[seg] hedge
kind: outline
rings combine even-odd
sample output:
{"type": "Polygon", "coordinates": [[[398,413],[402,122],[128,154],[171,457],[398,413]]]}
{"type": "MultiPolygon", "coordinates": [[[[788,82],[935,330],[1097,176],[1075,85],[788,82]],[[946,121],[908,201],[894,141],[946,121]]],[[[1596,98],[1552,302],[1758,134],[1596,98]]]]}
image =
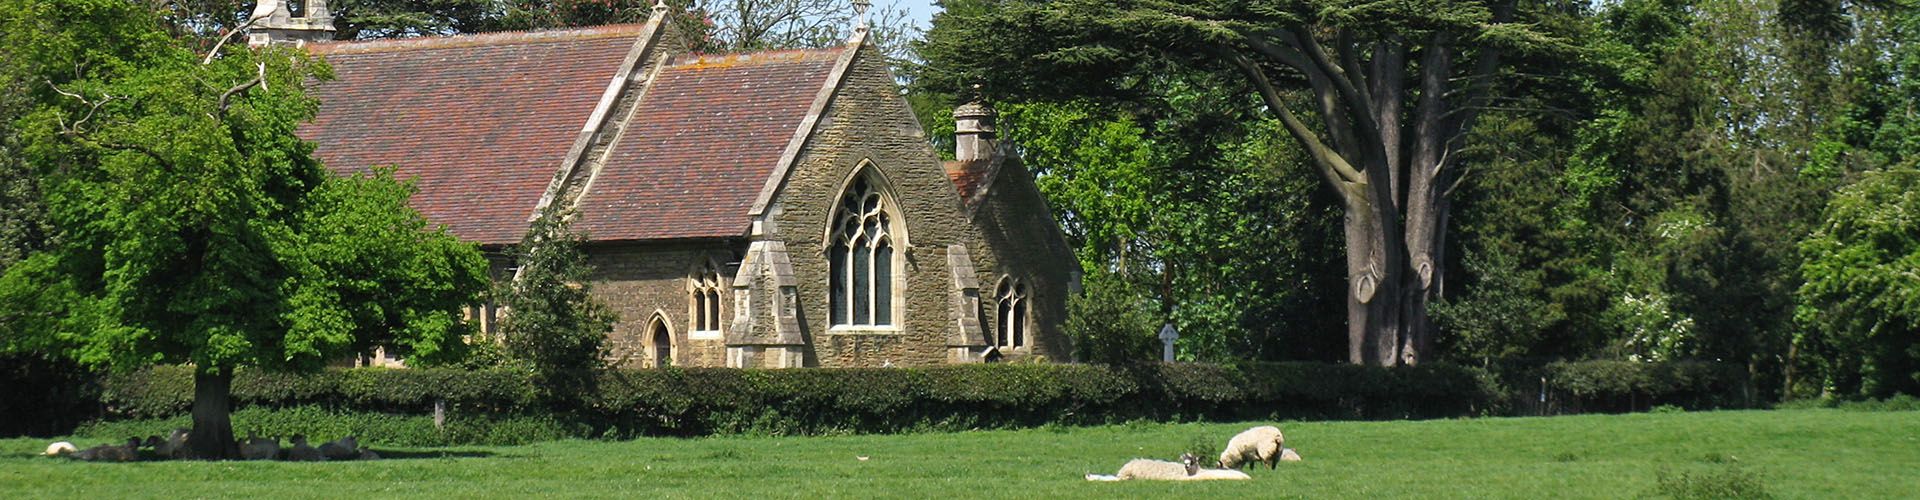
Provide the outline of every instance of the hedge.
{"type": "Polygon", "coordinates": [[[1546,379],[1547,413],[1627,412],[1647,410],[1657,406],[1674,406],[1687,409],[1711,409],[1753,407],[1757,403],[1752,400],[1746,369],[1739,364],[1686,361],[1658,363],[1606,360],[1569,362],[1552,362],[1533,373],[1546,379]]]}
{"type": "MultiPolygon", "coordinates": [[[[238,370],[233,384],[236,407],[270,409],[321,408],[327,411],[422,415],[430,413],[435,401],[445,401],[453,418],[551,418],[584,437],[737,433],[800,435],[1099,424],[1135,420],[1377,419],[1454,417],[1488,413],[1497,396],[1480,371],[1447,365],[1387,369],[1312,363],[1259,363],[1238,365],[1160,364],[1119,367],[1057,364],[948,366],[917,368],[747,370],[699,369],[620,370],[603,373],[589,400],[568,402],[564,411],[551,411],[524,373],[507,370],[462,371],[437,369],[336,369],[309,376],[238,370]]],[[[101,393],[108,418],[156,419],[185,415],[191,404],[191,372],[181,367],[158,367],[103,379],[101,393]]]]}

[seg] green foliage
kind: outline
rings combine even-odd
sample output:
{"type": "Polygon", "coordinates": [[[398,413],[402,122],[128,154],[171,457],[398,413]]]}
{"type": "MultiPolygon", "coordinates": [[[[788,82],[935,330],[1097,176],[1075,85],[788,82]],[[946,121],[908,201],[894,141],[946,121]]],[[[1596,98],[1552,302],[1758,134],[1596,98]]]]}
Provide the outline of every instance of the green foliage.
{"type": "Polygon", "coordinates": [[[516,278],[502,284],[496,293],[502,306],[510,312],[501,322],[500,333],[508,358],[525,364],[534,371],[542,388],[561,400],[574,399],[580,394],[591,392],[595,379],[589,374],[603,365],[605,356],[604,342],[617,317],[610,309],[592,298],[589,279],[591,272],[582,249],[587,237],[570,230],[569,213],[549,209],[531,224],[527,235],[515,249],[513,257],[519,268],[516,278]]]}
{"type": "MultiPolygon", "coordinates": [[[[258,436],[280,438],[285,447],[287,438],[296,434],[306,435],[310,442],[317,443],[355,435],[362,444],[380,450],[390,447],[436,447],[469,445],[514,446],[577,437],[587,433],[578,426],[560,422],[549,416],[527,416],[500,414],[456,413],[449,417],[442,426],[435,427],[431,415],[333,410],[318,406],[296,406],[280,408],[253,407],[236,410],[232,416],[234,428],[242,433],[251,432],[258,436]]],[[[74,430],[72,434],[102,440],[112,440],[132,436],[165,435],[173,429],[188,427],[190,423],[186,417],[90,422],[74,430]]]]}
{"type": "Polygon", "coordinates": [[[9,389],[0,392],[0,414],[8,417],[0,420],[0,436],[47,436],[63,434],[98,412],[99,391],[95,381],[97,377],[67,359],[39,354],[0,354],[0,383],[9,389]]]}
{"type": "MultiPolygon", "coordinates": [[[[1640,411],[1666,405],[1688,409],[1739,408],[1753,406],[1748,396],[1747,374],[1742,366],[1720,363],[1694,362],[1653,363],[1610,360],[1549,363],[1537,375],[1546,379],[1550,404],[1557,406],[1557,411],[1586,412],[1640,411]]],[[[1529,387],[1523,383],[1517,387],[1529,387]]]]}
{"type": "MultiPolygon", "coordinates": [[[[234,376],[234,402],[239,408],[323,408],[331,412],[429,414],[435,401],[445,401],[452,416],[481,419],[488,415],[547,415],[566,426],[579,426],[581,437],[612,436],[736,434],[804,435],[1099,424],[1135,420],[1229,420],[1299,418],[1423,418],[1470,415],[1490,410],[1495,396],[1475,371],[1442,365],[1389,369],[1304,363],[1242,365],[1164,364],[1124,367],[1081,365],[996,365],[884,369],[804,369],[782,370],[693,369],[628,370],[600,373],[595,393],[585,394],[566,411],[550,413],[550,395],[524,374],[508,369],[473,371],[430,369],[346,369],[303,375],[241,370],[234,376]]],[[[192,396],[190,368],[161,367],[106,378],[100,395],[112,418],[164,419],[187,411],[192,396]]]]}
{"type": "Polygon", "coordinates": [[[1843,395],[1888,396],[1897,393],[1920,395],[1920,323],[1920,283],[1912,274],[1920,259],[1920,224],[1910,215],[1920,208],[1920,169],[1908,166],[1868,174],[1836,193],[1827,206],[1824,223],[1799,246],[1804,260],[1800,270],[1806,281],[1799,291],[1800,305],[1797,318],[1811,330],[1795,341],[1801,348],[1818,353],[1827,390],[1843,395]]]}
{"type": "Polygon", "coordinates": [[[1074,343],[1074,360],[1097,363],[1126,363],[1158,360],[1160,345],[1157,335],[1159,327],[1152,305],[1143,301],[1143,294],[1121,278],[1110,274],[1097,272],[1084,278],[1082,293],[1069,297],[1065,330],[1074,343]]]}
{"type": "Polygon", "coordinates": [[[1218,89],[1229,84],[1198,73],[1178,73],[1156,81],[1161,101],[1134,114],[1111,114],[1085,102],[1062,104],[1033,103],[1001,106],[1002,136],[1019,145],[1024,164],[1036,171],[1036,184],[1047,198],[1089,277],[1087,282],[1114,281],[1144,304],[1158,304],[1161,310],[1146,322],[1172,321],[1181,331],[1179,359],[1208,361],[1297,359],[1330,360],[1342,353],[1339,316],[1324,313],[1339,306],[1341,283],[1336,212],[1275,121],[1254,118],[1243,96],[1218,89]]]}
{"type": "Polygon", "coordinates": [[[62,234],[60,244],[13,267],[0,280],[6,317],[26,319],[1,323],[10,348],[64,353],[87,365],[129,369],[152,364],[191,362],[211,371],[245,365],[306,370],[372,345],[391,345],[432,359],[461,336],[458,307],[482,290],[476,249],[433,231],[403,203],[411,190],[386,176],[333,181],[294,132],[318,105],[302,93],[306,82],[329,77],[326,65],[290,48],[235,48],[206,59],[165,37],[154,14],[137,5],[87,0],[11,0],[0,19],[35,85],[36,110],[21,121],[28,145],[26,160],[48,174],[42,180],[51,219],[62,234]]]}

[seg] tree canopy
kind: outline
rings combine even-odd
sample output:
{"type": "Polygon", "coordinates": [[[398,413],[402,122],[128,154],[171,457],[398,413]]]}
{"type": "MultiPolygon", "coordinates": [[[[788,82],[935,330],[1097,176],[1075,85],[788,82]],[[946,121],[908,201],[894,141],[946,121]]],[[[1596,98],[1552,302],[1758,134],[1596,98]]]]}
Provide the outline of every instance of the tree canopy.
{"type": "Polygon", "coordinates": [[[123,370],[162,362],[196,365],[194,455],[208,459],[235,455],[225,389],[235,366],[310,370],[373,346],[384,346],[427,362],[457,356],[465,330],[459,306],[473,301],[486,287],[485,261],[474,247],[432,227],[405,205],[412,189],[383,171],[352,178],[335,177],[310,155],[312,146],[295,136],[295,128],[313,115],[317,103],[302,92],[307,82],[328,77],[325,64],[291,48],[222,44],[206,55],[168,36],[154,11],[118,0],[5,0],[0,6],[0,40],[18,63],[8,75],[29,88],[34,109],[16,122],[26,146],[20,159],[37,172],[57,243],[8,268],[0,280],[0,331],[6,348],[62,353],[89,365],[123,370]]]}

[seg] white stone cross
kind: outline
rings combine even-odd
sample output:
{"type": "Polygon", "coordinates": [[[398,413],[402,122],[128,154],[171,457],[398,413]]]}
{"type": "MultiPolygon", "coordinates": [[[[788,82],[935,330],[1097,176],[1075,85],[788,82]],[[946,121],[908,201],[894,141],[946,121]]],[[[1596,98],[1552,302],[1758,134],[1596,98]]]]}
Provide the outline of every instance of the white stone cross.
{"type": "Polygon", "coordinates": [[[1179,338],[1179,334],[1171,322],[1164,324],[1158,335],[1158,339],[1163,342],[1163,362],[1174,362],[1174,342],[1179,338]]]}

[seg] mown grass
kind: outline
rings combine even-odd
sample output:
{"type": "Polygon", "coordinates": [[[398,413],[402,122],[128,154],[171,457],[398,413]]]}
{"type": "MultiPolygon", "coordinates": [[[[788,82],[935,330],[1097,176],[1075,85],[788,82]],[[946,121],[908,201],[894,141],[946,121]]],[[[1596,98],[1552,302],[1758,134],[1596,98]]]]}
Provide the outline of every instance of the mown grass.
{"type": "Polygon", "coordinates": [[[1289,422],[1280,424],[1306,461],[1253,471],[1254,481],[1193,483],[1136,482],[1088,483],[1084,473],[1111,473],[1125,460],[1139,456],[1170,458],[1196,443],[1221,443],[1248,424],[1136,424],[1095,427],[883,436],[669,439],[644,439],[624,442],[560,441],[525,446],[418,449],[379,449],[392,458],[376,462],[284,463],[247,462],[87,463],[37,457],[47,439],[0,440],[0,498],[277,497],[583,497],[1124,498],[1152,497],[1221,498],[1587,498],[1771,496],[1782,498],[1909,498],[1920,493],[1920,413],[1796,410],[1383,422],[1289,422]]]}

